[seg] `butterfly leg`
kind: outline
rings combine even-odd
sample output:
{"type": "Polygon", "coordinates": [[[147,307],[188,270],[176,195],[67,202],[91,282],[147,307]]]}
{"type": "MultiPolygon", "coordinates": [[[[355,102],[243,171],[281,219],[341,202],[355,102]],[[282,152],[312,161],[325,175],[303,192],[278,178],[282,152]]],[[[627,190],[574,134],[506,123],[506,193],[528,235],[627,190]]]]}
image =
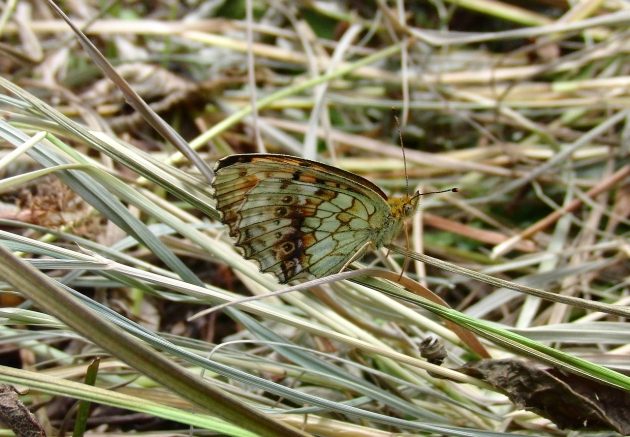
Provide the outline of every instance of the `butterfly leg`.
{"type": "MultiPolygon", "coordinates": [[[[406,252],[405,255],[402,268],[400,274],[401,275],[397,278],[399,283],[402,278],[404,273],[408,267],[410,259],[409,258],[406,252]]],[[[410,246],[409,235],[406,227],[404,231],[405,232],[405,236],[407,249],[409,249],[410,246]]]]}
{"type": "Polygon", "coordinates": [[[363,244],[355,254],[345,263],[344,264],[338,273],[342,272],[347,269],[347,268],[352,262],[356,261],[361,258],[365,253],[370,246],[373,250],[377,248],[373,245],[372,241],[368,241],[363,244]]]}

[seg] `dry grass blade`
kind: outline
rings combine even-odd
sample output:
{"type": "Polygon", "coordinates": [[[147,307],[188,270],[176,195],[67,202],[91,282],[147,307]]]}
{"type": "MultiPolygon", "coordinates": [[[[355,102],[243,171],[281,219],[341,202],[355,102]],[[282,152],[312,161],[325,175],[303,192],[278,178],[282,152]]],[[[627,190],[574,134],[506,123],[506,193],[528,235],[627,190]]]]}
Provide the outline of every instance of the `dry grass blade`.
{"type": "Polygon", "coordinates": [[[82,422],[88,433],[172,433],[173,422],[224,435],[272,434],[355,435],[422,433],[453,436],[560,435],[564,426],[586,434],[597,424],[608,432],[630,428],[604,405],[609,394],[628,389],[629,347],[630,122],[629,9],[620,1],[481,0],[422,2],[301,2],[274,0],[230,2],[127,3],[72,2],[59,4],[68,22],[30,0],[8,3],[0,19],[0,168],[0,244],[15,264],[3,263],[0,302],[0,339],[6,359],[16,368],[0,367],[0,382],[31,386],[36,396],[18,396],[55,435],[69,430],[68,397],[99,404],[82,422]],[[312,158],[329,167],[279,157],[284,165],[251,167],[228,187],[215,193],[207,170],[226,155],[259,151],[312,158]],[[602,411],[610,420],[569,420],[530,401],[536,384],[550,381],[557,394],[575,390],[576,411],[602,411]],[[384,201],[414,188],[427,193],[458,186],[459,192],[422,196],[417,214],[391,243],[374,229],[388,230],[412,203],[384,201]],[[323,277],[286,288],[241,255],[242,248],[272,271],[310,266],[323,277]],[[236,407],[220,411],[232,423],[195,413],[195,404],[211,393],[227,394],[236,407]],[[93,388],[82,383],[88,362],[101,357],[93,388]],[[505,384],[503,369],[530,376],[533,384],[505,384]],[[41,280],[66,293],[57,297],[32,287],[41,280]],[[238,204],[244,190],[251,189],[257,203],[238,204]],[[344,271],[328,276],[329,266],[344,265],[344,271]],[[427,345],[438,346],[439,359],[427,353],[427,345]],[[63,305],[69,294],[82,306],[63,305]],[[356,216],[346,215],[346,195],[356,216]]]}
{"type": "Polygon", "coordinates": [[[139,112],[148,123],[167,140],[177,147],[179,151],[189,159],[205,177],[207,181],[211,181],[213,176],[211,169],[205,163],[174,129],[158,116],[120,75],[115,70],[85,35],[72,22],[52,0],[49,0],[49,4],[63,19],[72,29],[78,38],[85,50],[89,53],[91,58],[106,76],[116,84],[116,87],[124,93],[126,100],[135,110],[139,112]]]}
{"type": "Polygon", "coordinates": [[[86,336],[95,343],[134,367],[200,406],[218,414],[233,423],[239,423],[245,428],[264,435],[305,435],[300,432],[271,420],[257,411],[249,408],[208,384],[147,347],[143,343],[120,334],[109,322],[100,318],[98,314],[82,305],[55,283],[39,271],[20,260],[4,248],[0,246],[0,276],[8,283],[71,327],[86,336]]]}

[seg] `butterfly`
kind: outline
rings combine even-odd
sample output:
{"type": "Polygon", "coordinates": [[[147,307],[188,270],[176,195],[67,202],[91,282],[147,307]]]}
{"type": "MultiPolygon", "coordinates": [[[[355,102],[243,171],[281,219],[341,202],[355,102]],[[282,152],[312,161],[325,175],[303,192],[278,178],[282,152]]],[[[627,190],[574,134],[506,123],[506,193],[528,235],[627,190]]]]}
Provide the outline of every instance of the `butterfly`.
{"type": "Polygon", "coordinates": [[[414,214],[420,194],[389,199],[377,185],[355,174],[318,162],[287,155],[275,154],[236,154],[220,159],[215,166],[215,175],[212,182],[217,208],[221,215],[221,221],[229,227],[229,235],[235,239],[245,258],[256,260],[262,272],[272,272],[281,283],[318,278],[339,272],[370,246],[377,248],[388,245],[400,231],[405,218],[414,214]]]}

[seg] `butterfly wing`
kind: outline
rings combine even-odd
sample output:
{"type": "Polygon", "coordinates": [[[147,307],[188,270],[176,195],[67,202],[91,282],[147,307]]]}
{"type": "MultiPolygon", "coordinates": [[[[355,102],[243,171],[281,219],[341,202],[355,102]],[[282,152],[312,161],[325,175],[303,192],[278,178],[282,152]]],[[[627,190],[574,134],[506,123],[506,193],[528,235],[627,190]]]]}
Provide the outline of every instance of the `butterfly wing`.
{"type": "Polygon", "coordinates": [[[230,155],[217,163],[213,184],[218,209],[222,215],[222,221],[229,227],[230,235],[236,239],[236,245],[243,250],[245,258],[257,260],[262,272],[271,272],[283,283],[290,281],[317,278],[340,271],[346,262],[369,241],[374,241],[375,235],[391,217],[385,194],[374,184],[351,173],[320,163],[290,156],[266,154],[230,155]]]}

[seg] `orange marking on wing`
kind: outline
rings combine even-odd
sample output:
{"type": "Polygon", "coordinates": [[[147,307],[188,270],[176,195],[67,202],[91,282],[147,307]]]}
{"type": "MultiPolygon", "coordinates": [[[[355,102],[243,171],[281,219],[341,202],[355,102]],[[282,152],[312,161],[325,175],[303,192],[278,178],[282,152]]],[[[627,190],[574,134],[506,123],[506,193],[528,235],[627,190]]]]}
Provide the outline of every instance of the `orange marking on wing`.
{"type": "Polygon", "coordinates": [[[246,175],[248,176],[240,177],[238,180],[238,190],[248,192],[253,188],[260,183],[260,178],[255,175],[246,175]]]}
{"type": "Polygon", "coordinates": [[[314,184],[317,182],[317,178],[311,175],[301,174],[299,177],[299,181],[302,182],[313,184],[314,184]]]}
{"type": "MultiPolygon", "coordinates": [[[[329,201],[333,199],[336,195],[337,194],[333,191],[324,189],[320,189],[322,188],[316,190],[314,194],[319,200],[317,201],[317,205],[318,205],[324,201],[329,201]]],[[[314,204],[315,202],[316,201],[311,202],[314,204]]]]}
{"type": "Polygon", "coordinates": [[[306,233],[300,236],[304,247],[309,247],[317,242],[317,240],[315,237],[314,233],[306,233]]]}

